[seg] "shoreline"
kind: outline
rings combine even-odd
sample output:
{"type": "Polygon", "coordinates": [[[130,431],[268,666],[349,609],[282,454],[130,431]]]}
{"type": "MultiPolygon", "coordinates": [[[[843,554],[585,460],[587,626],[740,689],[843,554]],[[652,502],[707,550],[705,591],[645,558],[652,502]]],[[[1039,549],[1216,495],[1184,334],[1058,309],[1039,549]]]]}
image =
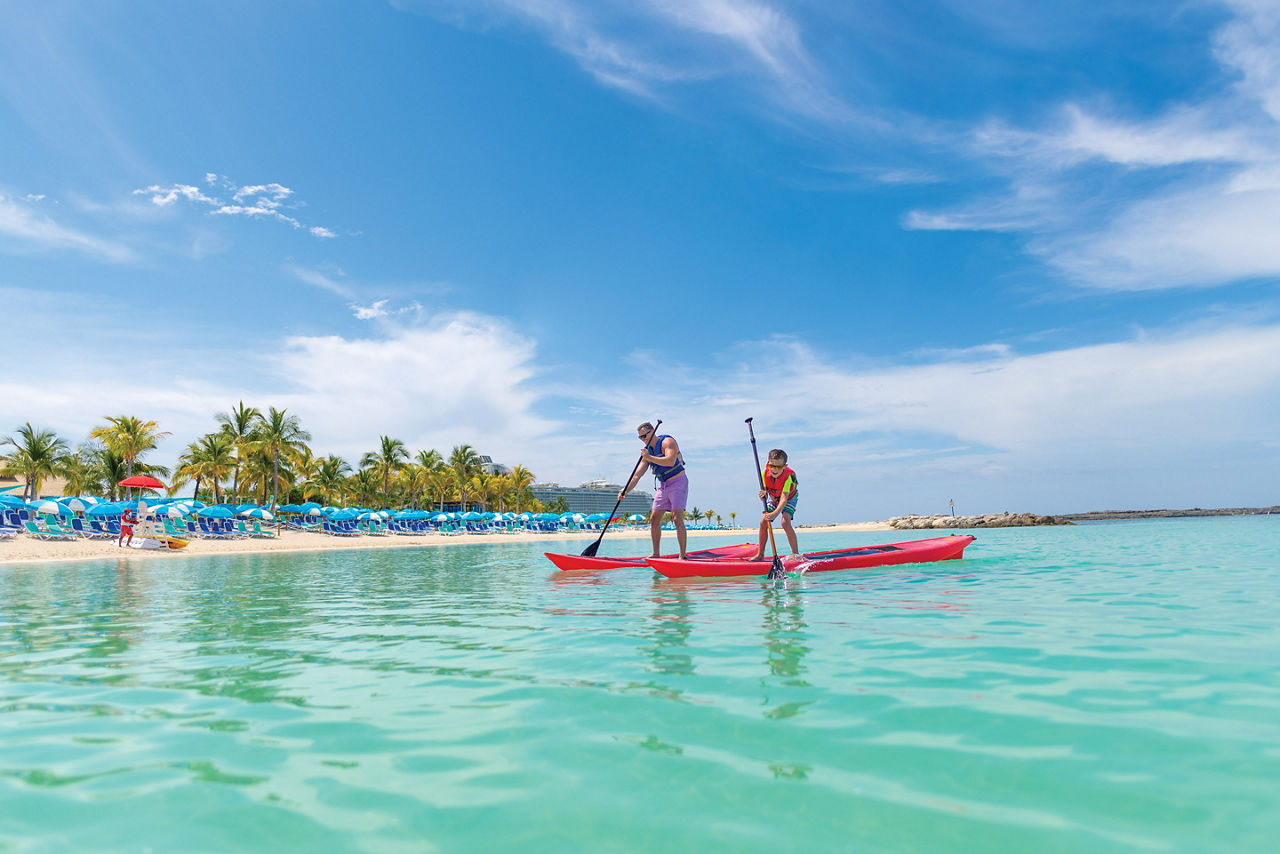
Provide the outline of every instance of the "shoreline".
{"type": "MultiPolygon", "coordinates": [[[[316,533],[284,530],[279,538],[256,538],[229,540],[192,539],[186,548],[146,550],[118,547],[114,540],[84,539],[69,541],[40,540],[25,534],[0,542],[0,565],[59,563],[119,558],[144,560],[285,552],[313,552],[358,549],[432,547],[503,543],[590,541],[600,536],[596,531],[577,532],[497,534],[433,534],[337,537],[316,533]]],[[[824,525],[796,526],[798,533],[894,530],[887,522],[856,522],[824,525]]],[[[649,529],[611,529],[606,536],[608,540],[640,540],[637,552],[647,552],[649,529]]],[[[706,530],[689,529],[690,540],[702,537],[740,535],[749,541],[755,537],[756,528],[706,530]]],[[[663,531],[663,543],[674,549],[674,531],[663,531]]]]}

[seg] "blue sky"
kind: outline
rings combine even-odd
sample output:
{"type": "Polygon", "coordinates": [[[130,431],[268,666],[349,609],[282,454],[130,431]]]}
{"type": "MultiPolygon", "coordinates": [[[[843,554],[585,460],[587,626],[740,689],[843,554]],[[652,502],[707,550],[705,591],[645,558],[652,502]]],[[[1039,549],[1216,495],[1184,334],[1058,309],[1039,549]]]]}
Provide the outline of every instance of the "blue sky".
{"type": "Polygon", "coordinates": [[[86,4],[56,1],[7,3],[0,13],[0,296],[12,359],[0,380],[0,432],[29,420],[78,441],[107,415],[136,414],[172,432],[159,455],[168,462],[237,401],[299,413],[317,451],[357,458],[383,434],[446,451],[459,442],[560,483],[626,475],[636,456],[635,423],[662,417],[689,459],[692,504],[742,516],[755,510],[744,418],[753,415],[762,446],[787,448],[805,486],[799,522],[876,519],[909,512],[968,512],[1274,504],[1280,442],[1280,3],[1255,1],[1160,4],[706,0],[439,0],[86,4]]]}

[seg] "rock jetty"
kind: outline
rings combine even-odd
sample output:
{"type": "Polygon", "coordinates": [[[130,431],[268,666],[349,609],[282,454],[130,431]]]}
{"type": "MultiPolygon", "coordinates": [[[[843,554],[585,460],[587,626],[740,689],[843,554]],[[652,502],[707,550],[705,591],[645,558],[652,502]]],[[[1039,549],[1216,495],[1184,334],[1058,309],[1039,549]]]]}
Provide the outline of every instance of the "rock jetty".
{"type": "Polygon", "coordinates": [[[959,529],[1059,525],[1072,525],[1072,521],[1059,517],[1039,515],[1028,513],[1006,513],[966,516],[935,515],[929,516],[911,515],[896,517],[889,520],[889,525],[896,529],[959,529]]]}

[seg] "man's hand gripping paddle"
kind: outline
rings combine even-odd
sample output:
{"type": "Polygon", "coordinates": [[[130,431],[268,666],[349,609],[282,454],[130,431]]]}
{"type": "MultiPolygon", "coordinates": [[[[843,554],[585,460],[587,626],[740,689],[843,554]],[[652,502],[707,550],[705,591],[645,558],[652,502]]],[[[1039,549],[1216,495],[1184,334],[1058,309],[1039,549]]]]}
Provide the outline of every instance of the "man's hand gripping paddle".
{"type": "MultiPolygon", "coordinates": [[[[770,581],[785,578],[785,572],[781,561],[778,556],[771,521],[769,527],[769,540],[773,556],[772,563],[767,576],[770,581]]],[[[751,443],[757,472],[759,476],[760,486],[763,491],[767,489],[764,478],[764,473],[761,467],[752,424],[754,417],[748,417],[745,421],[749,429],[751,443]]],[[[765,513],[769,512],[767,491],[762,501],[765,513]]]]}
{"type": "MultiPolygon", "coordinates": [[[[598,538],[581,552],[581,555],[587,557],[594,557],[597,552],[604,535],[607,531],[609,526],[621,503],[622,496],[620,495],[608,519],[598,538]]],[[[628,478],[628,485],[644,460],[644,451],[642,453],[628,478]]],[[[663,421],[659,418],[653,428],[654,434],[663,421]]]]}

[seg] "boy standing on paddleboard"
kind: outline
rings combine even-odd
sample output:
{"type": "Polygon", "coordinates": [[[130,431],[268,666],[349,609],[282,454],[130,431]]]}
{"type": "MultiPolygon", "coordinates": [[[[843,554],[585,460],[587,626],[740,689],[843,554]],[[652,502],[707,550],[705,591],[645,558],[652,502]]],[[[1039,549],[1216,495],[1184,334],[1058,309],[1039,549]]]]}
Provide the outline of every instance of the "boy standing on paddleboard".
{"type": "Polygon", "coordinates": [[[650,522],[653,557],[660,557],[661,526],[664,513],[670,511],[677,534],[680,559],[686,558],[687,533],[684,520],[688,491],[688,481],[679,447],[675,439],[669,435],[657,435],[651,422],[645,422],[637,427],[637,436],[645,445],[640,462],[627,485],[618,494],[619,501],[632,489],[647,470],[652,469],[658,482],[652,506],[650,522]]]}
{"type": "Polygon", "coordinates": [[[793,554],[799,554],[798,539],[792,523],[798,500],[798,480],[795,472],[787,466],[788,456],[784,450],[774,449],[769,452],[766,468],[762,472],[762,478],[765,488],[759,491],[758,498],[767,500],[767,509],[761,516],[758,550],[752,560],[762,559],[771,523],[781,515],[783,527],[793,554]]]}

